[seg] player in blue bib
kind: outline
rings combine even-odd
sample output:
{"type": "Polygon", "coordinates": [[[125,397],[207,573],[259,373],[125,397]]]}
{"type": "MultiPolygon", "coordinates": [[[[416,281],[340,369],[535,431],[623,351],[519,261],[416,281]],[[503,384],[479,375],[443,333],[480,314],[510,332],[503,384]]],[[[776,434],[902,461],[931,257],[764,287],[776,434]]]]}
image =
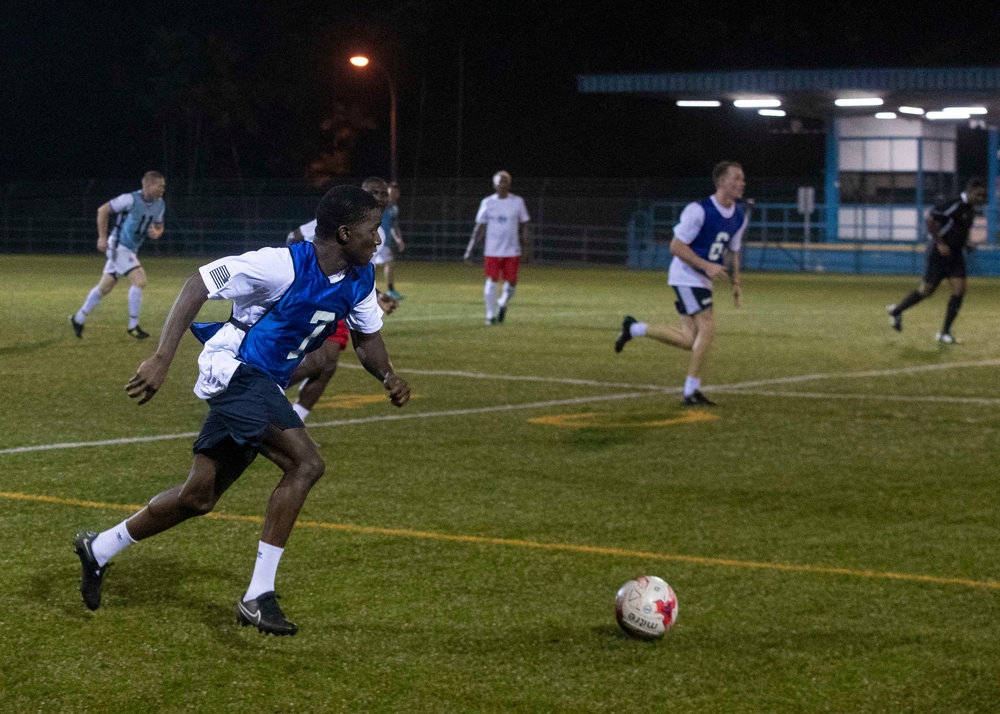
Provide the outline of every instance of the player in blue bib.
{"type": "Polygon", "coordinates": [[[129,319],[127,333],[140,341],[150,336],[138,325],[143,293],[148,279],[136,255],[147,236],[157,241],[163,233],[165,205],[163,198],[165,190],[165,177],[158,172],[149,170],[143,177],[141,190],[120,195],[99,207],[97,214],[98,251],[105,254],[107,258],[100,281],[89,293],[80,309],[69,318],[77,338],[82,338],[86,317],[114,287],[120,277],[128,276],[131,285],[128,294],[129,319]],[[109,217],[115,213],[114,225],[108,235],[109,217]]]}
{"type": "Polygon", "coordinates": [[[204,266],[186,282],[167,319],[156,353],[140,365],[125,391],[141,405],[151,399],[162,386],[181,339],[190,326],[203,344],[195,393],[208,401],[210,410],[194,446],[194,461],[186,481],[157,495],[139,512],[105,532],[82,531],[74,543],[82,565],[81,594],[89,609],[99,608],[104,574],[111,558],[130,544],[168,530],[187,519],[210,512],[223,493],[235,482],[260,452],[284,472],[268,503],[250,585],[237,604],[237,622],[274,635],[295,635],[298,627],[286,619],[274,593],[276,570],[286,542],[310,490],[324,472],[325,462],[281,389],[306,353],[319,347],[342,317],[347,323],[360,364],[383,383],[390,401],[400,408],[410,399],[407,382],[395,374],[380,334],[382,312],[377,305],[371,259],[377,247],[381,208],[371,195],[353,186],[331,188],[318,205],[316,241],[279,248],[269,248],[220,259],[204,266]],[[208,299],[232,299],[232,316],[227,322],[192,324],[199,310],[208,299]]]}
{"type": "Polygon", "coordinates": [[[706,199],[689,204],[682,213],[670,245],[673,257],[669,270],[668,282],[677,297],[675,305],[681,317],[680,328],[641,322],[630,316],[625,317],[615,344],[615,352],[621,352],[625,344],[634,337],[647,337],[691,352],[688,373],[684,384],[682,402],[686,406],[715,406],[713,402],[702,394],[700,375],[714,340],[715,331],[712,286],[715,279],[728,275],[731,281],[735,306],[740,305],[740,246],[748,221],[748,214],[739,203],[745,188],[745,177],[741,164],[723,160],[712,169],[716,192],[706,199]]]}

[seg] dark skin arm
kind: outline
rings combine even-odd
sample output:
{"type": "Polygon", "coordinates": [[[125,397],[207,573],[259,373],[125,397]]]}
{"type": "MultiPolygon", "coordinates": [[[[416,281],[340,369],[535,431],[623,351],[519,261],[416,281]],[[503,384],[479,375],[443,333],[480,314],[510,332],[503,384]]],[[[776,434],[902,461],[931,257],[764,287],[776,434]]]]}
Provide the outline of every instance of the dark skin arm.
{"type": "Polygon", "coordinates": [[[379,332],[367,334],[352,330],[351,333],[353,346],[359,361],[366,370],[382,382],[386,389],[390,400],[396,407],[402,407],[409,400],[410,394],[409,386],[405,380],[394,373],[383,341],[379,332]]]}
{"type": "Polygon", "coordinates": [[[934,240],[936,248],[942,256],[949,256],[951,252],[949,247],[943,240],[938,231],[944,226],[940,221],[931,214],[928,214],[925,223],[925,227],[934,240]]]}
{"type": "Polygon", "coordinates": [[[173,306],[163,328],[159,345],[154,355],[142,362],[134,375],[125,385],[125,390],[130,398],[139,399],[138,404],[142,405],[149,401],[163,385],[181,339],[193,322],[201,308],[208,299],[208,290],[199,274],[194,274],[186,281],[173,306]]]}

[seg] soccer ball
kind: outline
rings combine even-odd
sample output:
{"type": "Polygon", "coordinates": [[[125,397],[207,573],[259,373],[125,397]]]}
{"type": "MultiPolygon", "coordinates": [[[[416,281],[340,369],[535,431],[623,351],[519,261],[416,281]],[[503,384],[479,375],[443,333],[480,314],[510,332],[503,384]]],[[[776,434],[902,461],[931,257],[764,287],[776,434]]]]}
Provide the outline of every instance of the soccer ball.
{"type": "Polygon", "coordinates": [[[631,636],[641,639],[656,639],[662,637],[676,622],[678,614],[678,600],[672,588],[661,578],[654,576],[643,576],[626,582],[619,590],[616,597],[616,619],[624,631],[631,636]]]}

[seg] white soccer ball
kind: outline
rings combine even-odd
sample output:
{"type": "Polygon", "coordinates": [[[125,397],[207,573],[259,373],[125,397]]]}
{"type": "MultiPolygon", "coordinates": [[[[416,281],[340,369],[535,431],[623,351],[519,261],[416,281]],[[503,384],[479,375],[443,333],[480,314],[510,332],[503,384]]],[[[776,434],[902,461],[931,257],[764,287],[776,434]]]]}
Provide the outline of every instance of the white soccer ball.
{"type": "Polygon", "coordinates": [[[676,622],[678,614],[678,600],[670,585],[657,576],[643,576],[626,582],[619,590],[616,597],[616,617],[619,624],[625,632],[631,636],[642,639],[656,639],[662,637],[676,622]]]}

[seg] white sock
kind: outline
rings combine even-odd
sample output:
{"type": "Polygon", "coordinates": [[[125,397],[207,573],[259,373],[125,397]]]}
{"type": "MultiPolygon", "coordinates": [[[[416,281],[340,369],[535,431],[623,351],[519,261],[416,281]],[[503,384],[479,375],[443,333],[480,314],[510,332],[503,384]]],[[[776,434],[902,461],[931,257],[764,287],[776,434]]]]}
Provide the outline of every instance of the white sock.
{"type": "Polygon", "coordinates": [[[129,321],[128,325],[128,329],[132,329],[138,326],[143,294],[143,290],[132,284],[128,292],[129,321]]]}
{"type": "Polygon", "coordinates": [[[486,307],[486,318],[491,319],[497,314],[497,299],[495,287],[496,283],[491,279],[487,277],[484,287],[484,296],[486,307]]]}
{"type": "Polygon", "coordinates": [[[502,293],[498,301],[498,307],[505,307],[514,294],[516,286],[508,282],[505,282],[502,291],[502,293]]]}
{"type": "Polygon", "coordinates": [[[687,376],[685,382],[683,392],[683,396],[686,397],[692,396],[694,392],[700,389],[700,378],[687,376]]]}
{"type": "Polygon", "coordinates": [[[296,402],[291,407],[304,423],[309,414],[310,410],[304,407],[300,403],[296,402]]]}
{"type": "Polygon", "coordinates": [[[647,323],[641,322],[636,322],[631,324],[629,329],[631,337],[641,337],[646,335],[647,327],[647,323]]]}
{"type": "Polygon", "coordinates": [[[91,547],[99,566],[103,566],[115,555],[130,545],[136,542],[130,535],[127,529],[126,520],[116,526],[100,533],[94,540],[91,547]]]}
{"type": "Polygon", "coordinates": [[[81,323],[85,321],[87,315],[99,304],[103,297],[99,289],[96,285],[88,294],[81,308],[77,312],[74,318],[76,322],[81,323]]]}
{"type": "Polygon", "coordinates": [[[250,584],[243,599],[244,602],[252,600],[267,592],[272,592],[275,588],[274,582],[279,561],[284,549],[259,541],[256,563],[250,584]]]}

